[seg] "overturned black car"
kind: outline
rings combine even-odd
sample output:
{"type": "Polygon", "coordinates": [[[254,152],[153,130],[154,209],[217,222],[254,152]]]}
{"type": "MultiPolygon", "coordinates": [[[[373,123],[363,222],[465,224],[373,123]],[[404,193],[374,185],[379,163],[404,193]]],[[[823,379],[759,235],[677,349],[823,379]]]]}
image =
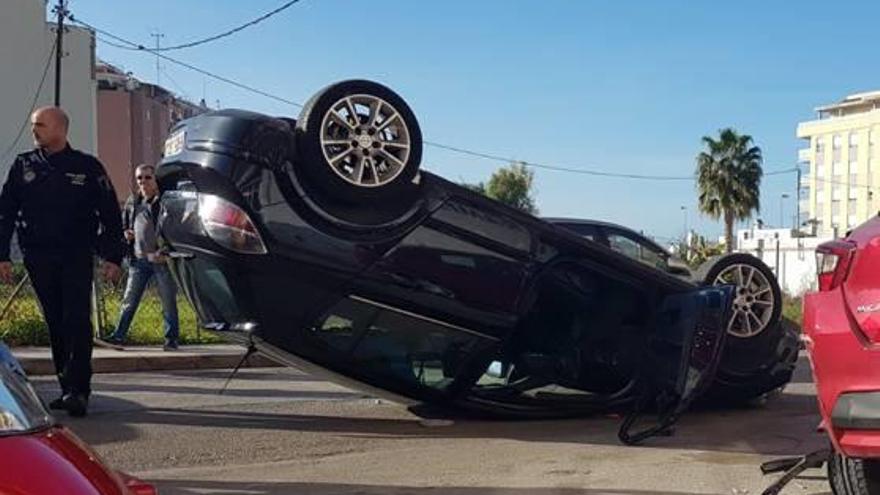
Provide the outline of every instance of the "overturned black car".
{"type": "MultiPolygon", "coordinates": [[[[368,81],[344,81],[316,93],[296,121],[237,110],[215,111],[181,122],[172,130],[158,174],[162,191],[160,226],[174,275],[197,312],[201,324],[278,360],[399,401],[508,417],[563,417],[611,410],[626,414],[619,438],[629,443],[666,430],[694,398],[709,395],[750,398],[787,383],[797,344],[780,332],[778,308],[754,335],[737,335],[731,323],[756,296],[741,274],[700,284],[657,266],[650,266],[568,229],[517,211],[419,169],[423,142],[418,124],[407,104],[387,87],[368,81]],[[638,419],[644,410],[657,414],[658,421],[644,427],[638,419]]],[[[782,304],[771,273],[772,287],[772,304],[782,304]]]]}

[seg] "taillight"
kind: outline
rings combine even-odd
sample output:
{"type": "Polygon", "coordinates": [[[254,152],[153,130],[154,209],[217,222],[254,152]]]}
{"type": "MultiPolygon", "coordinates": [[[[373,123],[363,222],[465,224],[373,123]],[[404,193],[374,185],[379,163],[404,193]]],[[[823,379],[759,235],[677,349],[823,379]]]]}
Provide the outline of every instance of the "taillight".
{"type": "Polygon", "coordinates": [[[846,279],[856,246],[855,243],[847,241],[831,241],[822,244],[816,248],[816,252],[818,283],[820,291],[830,291],[841,285],[846,279]]]}
{"type": "Polygon", "coordinates": [[[221,246],[236,252],[248,254],[265,254],[267,250],[258,231],[246,212],[236,205],[217,196],[208,194],[199,194],[199,217],[204,228],[210,237],[221,246]]]}

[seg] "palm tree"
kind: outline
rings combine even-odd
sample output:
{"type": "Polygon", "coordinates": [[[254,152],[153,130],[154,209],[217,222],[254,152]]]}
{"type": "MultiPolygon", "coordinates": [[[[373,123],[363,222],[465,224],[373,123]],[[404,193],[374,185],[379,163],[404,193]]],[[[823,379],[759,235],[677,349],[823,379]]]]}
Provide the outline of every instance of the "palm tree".
{"type": "Polygon", "coordinates": [[[752,137],[748,135],[741,135],[731,128],[719,130],[719,140],[706,136],[701,139],[707,148],[697,156],[697,184],[699,195],[699,210],[714,219],[722,218],[725,226],[726,253],[733,252],[733,225],[735,220],[747,220],[754,211],[760,211],[760,184],[763,173],[762,168],[762,153],[759,147],[753,145],[752,137]]]}

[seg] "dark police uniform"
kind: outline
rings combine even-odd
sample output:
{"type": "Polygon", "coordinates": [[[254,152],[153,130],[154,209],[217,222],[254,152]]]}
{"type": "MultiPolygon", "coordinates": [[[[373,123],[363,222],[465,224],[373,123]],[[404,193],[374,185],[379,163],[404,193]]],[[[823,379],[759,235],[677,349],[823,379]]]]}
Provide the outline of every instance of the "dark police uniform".
{"type": "Polygon", "coordinates": [[[40,149],[18,155],[0,192],[0,261],[9,261],[10,243],[13,230],[17,232],[27,271],[40,302],[49,329],[54,363],[63,393],[89,395],[91,378],[92,330],[90,318],[90,299],[93,271],[93,257],[96,252],[106,260],[119,265],[125,250],[118,202],[111,183],[101,163],[96,158],[68,147],[50,156],[40,149]]]}

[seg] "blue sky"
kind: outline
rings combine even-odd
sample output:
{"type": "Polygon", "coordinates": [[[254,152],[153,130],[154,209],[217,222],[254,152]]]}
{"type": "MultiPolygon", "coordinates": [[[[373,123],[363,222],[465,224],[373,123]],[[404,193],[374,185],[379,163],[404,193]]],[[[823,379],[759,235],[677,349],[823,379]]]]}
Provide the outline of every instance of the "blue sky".
{"type": "MultiPolygon", "coordinates": [[[[303,0],[277,16],[228,38],[201,47],[171,52],[170,56],[300,103],[329,82],[349,78],[370,78],[387,84],[407,99],[419,119],[426,140],[501,156],[566,167],[638,174],[692,176],[701,137],[728,125],[752,136],[765,153],[765,173],[793,167],[800,144],[795,136],[796,123],[814,118],[813,108],[855,92],[880,89],[880,70],[876,48],[876,21],[880,16],[880,2],[752,1],[737,2],[545,0],[452,0],[432,2],[416,0],[303,0]]],[[[593,218],[621,223],[664,240],[681,235],[686,224],[704,234],[720,235],[722,225],[697,214],[695,185],[690,181],[640,181],[597,177],[536,169],[536,199],[542,215],[593,218]]],[[[164,45],[177,44],[221,32],[282,5],[285,0],[151,0],[69,0],[74,16],[121,37],[152,46],[151,32],[162,31],[164,45]]],[[[210,103],[296,117],[298,108],[237,89],[163,61],[160,83],[196,101],[203,97],[210,103]]],[[[500,164],[427,146],[422,167],[450,179],[474,182],[487,179],[500,164]]],[[[789,226],[796,202],[794,173],[764,177],[761,216],[767,224],[780,224],[780,204],[789,226]]],[[[98,41],[98,56],[152,82],[156,79],[155,56],[118,49],[98,41]]]]}

